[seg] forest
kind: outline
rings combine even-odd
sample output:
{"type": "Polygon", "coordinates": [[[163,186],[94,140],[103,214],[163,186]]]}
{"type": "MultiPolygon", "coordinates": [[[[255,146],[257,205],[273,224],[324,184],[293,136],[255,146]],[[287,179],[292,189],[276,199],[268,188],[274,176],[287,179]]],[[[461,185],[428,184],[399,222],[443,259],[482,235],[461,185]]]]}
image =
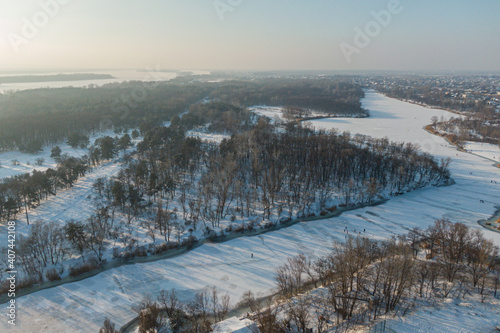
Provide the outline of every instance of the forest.
{"type": "Polygon", "coordinates": [[[281,106],[292,106],[301,108],[314,110],[329,116],[337,115],[348,116],[368,116],[368,112],[361,107],[360,99],[364,96],[364,92],[360,86],[351,83],[347,80],[333,80],[325,78],[326,79],[298,79],[294,80],[278,79],[263,79],[256,82],[230,81],[221,83],[220,86],[211,93],[210,98],[245,107],[256,105],[281,106]]]}
{"type": "Polygon", "coordinates": [[[46,89],[38,89],[0,94],[0,151],[19,150],[35,154],[47,145],[53,145],[65,140],[72,132],[86,135],[113,128],[149,128],[182,113],[198,102],[206,98],[210,101],[226,103],[242,108],[255,104],[288,105],[311,109],[331,115],[347,115],[366,116],[367,112],[361,108],[360,99],[365,95],[360,87],[336,78],[317,80],[294,80],[284,79],[249,81],[231,81],[220,83],[214,83],[205,78],[200,80],[161,82],[133,82],[108,84],[101,87],[46,89]]]}
{"type": "Polygon", "coordinates": [[[131,144],[128,134],[123,136],[115,139],[108,136],[99,138],[94,144],[88,148],[89,154],[79,158],[73,157],[66,154],[62,154],[60,149],[57,145],[52,151],[52,156],[58,163],[56,169],[50,168],[44,171],[39,171],[35,170],[31,173],[23,174],[8,178],[0,179],[0,221],[8,221],[15,217],[24,210],[29,225],[29,217],[28,210],[39,206],[42,201],[50,196],[55,196],[59,190],[71,188],[79,178],[84,176],[94,168],[100,165],[102,161],[110,160],[121,150],[128,148],[131,144]]]}
{"type": "Polygon", "coordinates": [[[229,214],[244,217],[261,214],[268,219],[275,213],[280,218],[285,211],[289,219],[314,213],[315,209],[324,210],[337,204],[346,205],[356,202],[365,203],[375,200],[384,190],[393,195],[431,184],[435,185],[445,182],[449,176],[446,160],[440,165],[429,155],[420,155],[415,146],[395,143],[358,136],[357,141],[348,134],[328,133],[309,129],[292,122],[281,132],[262,118],[251,130],[237,134],[217,145],[203,144],[195,139],[182,137],[182,129],[173,127],[154,129],[147,133],[143,141],[138,146],[138,157],[118,177],[126,189],[132,186],[151,196],[174,199],[180,190],[182,215],[192,221],[195,229],[197,220],[214,227],[229,214]]]}
{"type": "Polygon", "coordinates": [[[109,84],[102,87],[79,88],[41,89],[23,91],[0,95],[0,151],[19,149],[31,153],[36,153],[47,145],[54,145],[63,141],[72,133],[77,133],[85,135],[115,128],[135,128],[152,123],[158,124],[182,112],[192,104],[204,98],[210,91],[208,87],[197,84],[182,86],[166,83],[146,83],[131,82],[118,84],[109,84]]]}

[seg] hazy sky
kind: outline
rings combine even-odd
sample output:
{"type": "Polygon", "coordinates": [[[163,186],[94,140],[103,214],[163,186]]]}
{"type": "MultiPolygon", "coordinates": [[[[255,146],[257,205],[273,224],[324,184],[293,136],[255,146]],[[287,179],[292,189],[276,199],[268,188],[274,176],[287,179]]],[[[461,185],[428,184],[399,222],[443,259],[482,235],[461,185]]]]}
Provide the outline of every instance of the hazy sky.
{"type": "Polygon", "coordinates": [[[0,0],[0,70],[40,70],[128,68],[201,69],[285,70],[290,69],[356,70],[469,70],[500,71],[500,0],[400,0],[371,0],[98,0],[0,0]],[[372,13],[390,8],[393,12],[390,17],[382,15],[377,24],[372,13]],[[368,27],[369,36],[359,36],[368,27]]]}

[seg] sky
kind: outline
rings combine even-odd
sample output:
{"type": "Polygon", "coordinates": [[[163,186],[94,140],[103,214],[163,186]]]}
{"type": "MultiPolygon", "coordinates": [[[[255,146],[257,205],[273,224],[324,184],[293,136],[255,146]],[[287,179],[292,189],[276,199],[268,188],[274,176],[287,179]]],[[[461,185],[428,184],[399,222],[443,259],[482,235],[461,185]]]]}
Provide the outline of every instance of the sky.
{"type": "Polygon", "coordinates": [[[0,0],[0,72],[93,69],[143,69],[147,68],[217,70],[360,70],[500,71],[500,1],[495,0],[285,0],[23,0],[0,0]]]}

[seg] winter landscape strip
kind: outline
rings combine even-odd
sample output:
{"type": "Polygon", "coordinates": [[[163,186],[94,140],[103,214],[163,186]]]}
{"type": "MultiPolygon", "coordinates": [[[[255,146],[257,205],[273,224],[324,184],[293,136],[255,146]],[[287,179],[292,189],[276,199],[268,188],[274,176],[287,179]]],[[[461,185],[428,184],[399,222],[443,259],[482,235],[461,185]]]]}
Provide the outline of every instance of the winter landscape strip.
{"type": "MultiPolygon", "coordinates": [[[[117,259],[105,264],[100,268],[75,277],[69,276],[65,277],[60,280],[44,283],[40,285],[19,290],[16,296],[21,297],[40,291],[56,287],[70,283],[81,281],[94,276],[111,269],[118,268],[122,266],[153,262],[177,257],[189,252],[207,243],[222,243],[243,237],[253,237],[292,226],[298,223],[329,219],[335,217],[339,217],[342,213],[368,207],[377,206],[386,202],[391,199],[383,199],[364,204],[357,204],[346,207],[341,207],[337,210],[331,213],[321,216],[314,216],[295,219],[288,222],[277,224],[270,228],[264,228],[257,230],[250,231],[236,232],[212,240],[207,237],[197,241],[193,244],[184,245],[174,249],[168,250],[160,254],[154,254],[144,257],[135,257],[132,259],[117,259]]],[[[0,304],[6,304],[9,300],[7,293],[0,295],[0,304]]],[[[452,186],[452,183],[447,184],[452,186]]]]}

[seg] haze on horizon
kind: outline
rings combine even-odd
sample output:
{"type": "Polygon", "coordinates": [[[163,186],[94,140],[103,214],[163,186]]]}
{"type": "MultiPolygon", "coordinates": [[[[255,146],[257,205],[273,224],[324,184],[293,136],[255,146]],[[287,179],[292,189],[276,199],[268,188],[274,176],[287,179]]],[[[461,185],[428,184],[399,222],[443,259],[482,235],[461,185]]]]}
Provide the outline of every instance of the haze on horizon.
{"type": "Polygon", "coordinates": [[[474,2],[466,0],[444,0],[437,2],[429,0],[350,0],[315,0],[308,2],[301,0],[278,1],[250,0],[215,0],[197,1],[151,0],[146,2],[137,0],[23,0],[5,0],[0,3],[0,71],[32,71],[76,69],[115,69],[129,68],[257,70],[399,70],[500,71],[500,25],[498,21],[500,2],[493,0],[474,2]],[[359,29],[365,33],[368,27],[368,41],[359,38],[359,29]],[[390,12],[390,8],[394,9],[389,17],[380,14],[382,10],[390,12]]]}

